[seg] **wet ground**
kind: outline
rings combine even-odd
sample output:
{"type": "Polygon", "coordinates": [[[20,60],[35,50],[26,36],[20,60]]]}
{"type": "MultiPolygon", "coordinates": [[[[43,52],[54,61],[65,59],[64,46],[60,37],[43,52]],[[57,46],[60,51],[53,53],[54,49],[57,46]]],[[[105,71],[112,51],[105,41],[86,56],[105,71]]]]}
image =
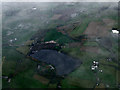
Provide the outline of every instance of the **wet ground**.
{"type": "Polygon", "coordinates": [[[53,65],[56,69],[56,74],[59,75],[67,75],[68,74],[78,67],[82,64],[81,60],[76,59],[62,53],[60,53],[54,50],[50,50],[44,49],[45,50],[41,50],[37,52],[34,52],[36,53],[29,55],[32,57],[43,62],[53,65]]]}

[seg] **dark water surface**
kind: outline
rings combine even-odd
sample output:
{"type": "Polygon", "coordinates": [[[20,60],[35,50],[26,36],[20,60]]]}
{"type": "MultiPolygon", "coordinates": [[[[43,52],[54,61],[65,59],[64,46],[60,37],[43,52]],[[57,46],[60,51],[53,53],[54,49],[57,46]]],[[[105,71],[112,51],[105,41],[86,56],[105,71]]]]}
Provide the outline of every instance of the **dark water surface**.
{"type": "Polygon", "coordinates": [[[58,75],[66,75],[73,71],[75,69],[79,66],[80,66],[81,62],[80,60],[76,59],[62,53],[58,53],[58,52],[54,50],[50,50],[44,49],[45,50],[41,50],[37,52],[34,52],[36,53],[29,55],[36,59],[46,63],[49,64],[53,65],[56,69],[57,76],[58,75]]]}

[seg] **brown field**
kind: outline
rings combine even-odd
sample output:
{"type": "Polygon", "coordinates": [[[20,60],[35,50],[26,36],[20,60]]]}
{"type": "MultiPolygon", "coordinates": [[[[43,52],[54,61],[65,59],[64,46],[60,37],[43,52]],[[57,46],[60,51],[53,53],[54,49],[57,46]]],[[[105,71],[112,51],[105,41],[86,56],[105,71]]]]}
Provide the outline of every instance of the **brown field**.
{"type": "Polygon", "coordinates": [[[69,47],[73,48],[76,47],[80,47],[81,45],[81,43],[79,42],[72,42],[74,43],[69,43],[69,47]]]}
{"type": "Polygon", "coordinates": [[[30,45],[35,41],[33,40],[29,40],[25,42],[25,45],[30,45]]]}
{"type": "Polygon", "coordinates": [[[68,81],[69,80],[68,84],[73,86],[82,87],[90,88],[94,86],[94,81],[92,81],[85,79],[79,78],[79,81],[78,78],[72,78],[70,79],[69,77],[68,81]],[[81,81],[82,81],[82,82],[81,83],[81,81]]]}
{"type": "Polygon", "coordinates": [[[28,46],[21,46],[16,49],[16,50],[25,55],[27,55],[27,54],[30,50],[28,46]]]}
{"type": "Polygon", "coordinates": [[[100,83],[100,85],[95,87],[95,89],[93,90],[97,90],[101,88],[103,90],[105,90],[105,85],[102,83],[100,83]]]}
{"type": "Polygon", "coordinates": [[[115,24],[115,21],[111,19],[103,19],[103,21],[105,24],[106,25],[111,27],[112,26],[115,24]]]}
{"type": "Polygon", "coordinates": [[[64,34],[67,34],[65,33],[70,34],[71,31],[75,29],[75,27],[79,26],[81,23],[80,21],[77,21],[74,23],[63,26],[61,26],[57,28],[58,32],[60,32],[64,34]]]}
{"type": "Polygon", "coordinates": [[[80,50],[88,52],[97,53],[101,53],[101,49],[98,47],[86,46],[84,46],[80,48],[80,50]]]}
{"type": "MultiPolygon", "coordinates": [[[[113,25],[114,27],[115,21],[114,20],[108,19],[104,19],[100,22],[91,22],[88,26],[84,33],[85,34],[90,38],[101,37],[105,37],[111,34],[110,31],[111,30],[112,30],[113,25]]],[[[98,54],[102,53],[102,51],[99,47],[95,47],[87,46],[88,47],[84,46],[80,49],[87,52],[98,53],[98,54]]]]}
{"type": "Polygon", "coordinates": [[[55,20],[59,19],[62,15],[61,14],[58,14],[54,15],[51,19],[51,20],[55,20]]]}
{"type": "Polygon", "coordinates": [[[58,32],[61,32],[62,34],[66,34],[66,31],[69,29],[70,32],[72,29],[71,30],[69,25],[65,25],[67,26],[62,26],[57,28],[58,32]]]}
{"type": "Polygon", "coordinates": [[[103,22],[91,22],[88,26],[84,33],[85,34],[89,37],[99,37],[97,36],[101,37],[104,37],[110,34],[110,29],[111,31],[113,24],[114,26],[114,21],[109,19],[103,19],[103,22]]]}
{"type": "Polygon", "coordinates": [[[41,83],[45,84],[48,84],[49,82],[49,80],[48,79],[36,74],[33,76],[37,81],[38,79],[41,83]]]}

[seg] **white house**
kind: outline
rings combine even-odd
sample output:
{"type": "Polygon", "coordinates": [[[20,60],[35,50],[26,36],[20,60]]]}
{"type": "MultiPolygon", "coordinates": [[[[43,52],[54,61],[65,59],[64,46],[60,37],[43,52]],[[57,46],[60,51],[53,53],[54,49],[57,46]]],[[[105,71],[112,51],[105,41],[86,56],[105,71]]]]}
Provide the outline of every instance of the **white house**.
{"type": "Polygon", "coordinates": [[[119,34],[119,31],[117,30],[113,30],[111,31],[115,34],[119,34]]]}

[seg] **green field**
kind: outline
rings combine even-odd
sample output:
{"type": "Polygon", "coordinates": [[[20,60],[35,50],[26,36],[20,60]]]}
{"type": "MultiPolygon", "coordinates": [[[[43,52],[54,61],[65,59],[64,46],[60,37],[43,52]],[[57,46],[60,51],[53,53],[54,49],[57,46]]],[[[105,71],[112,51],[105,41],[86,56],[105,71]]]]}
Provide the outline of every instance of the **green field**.
{"type": "Polygon", "coordinates": [[[62,33],[57,31],[58,30],[53,29],[53,30],[48,31],[45,36],[44,41],[47,41],[54,40],[60,44],[63,44],[72,42],[74,41],[70,39],[67,35],[63,35],[62,33]]]}

